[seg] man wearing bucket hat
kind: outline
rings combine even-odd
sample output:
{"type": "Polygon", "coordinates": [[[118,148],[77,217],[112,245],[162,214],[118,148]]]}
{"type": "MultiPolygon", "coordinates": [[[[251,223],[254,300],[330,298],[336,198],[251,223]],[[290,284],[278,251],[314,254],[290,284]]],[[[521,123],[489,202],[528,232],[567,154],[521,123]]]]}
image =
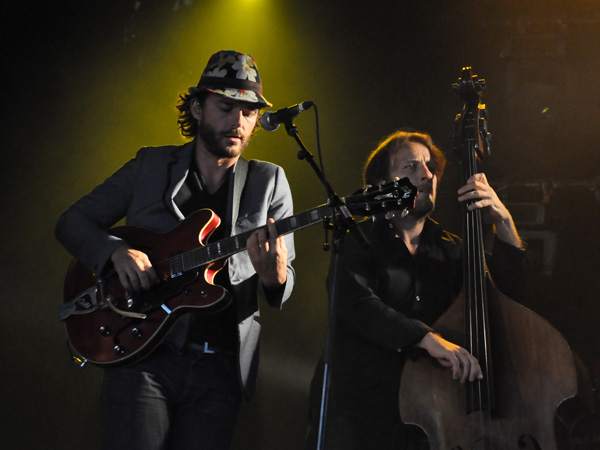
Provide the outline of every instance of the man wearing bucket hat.
{"type": "MultiPolygon", "coordinates": [[[[232,302],[219,301],[211,314],[193,312],[182,315],[152,352],[131,364],[108,366],[104,372],[101,399],[103,426],[103,449],[225,449],[230,447],[241,399],[252,395],[257,374],[259,329],[258,292],[270,306],[279,308],[290,295],[295,277],[291,263],[295,255],[292,235],[278,237],[274,222],[292,214],[292,197],[283,169],[273,164],[256,160],[248,161],[241,157],[257,126],[260,109],[271,105],[264,97],[256,62],[252,56],[234,51],[219,51],[211,57],[197,85],[180,96],[178,124],[183,136],[192,140],[184,145],[142,148],[137,155],[91,192],[76,202],[60,216],[55,235],[67,249],[93,273],[104,274],[113,266],[123,287],[131,291],[152,290],[160,278],[152,264],[150,256],[107,230],[124,216],[128,226],[141,227],[156,233],[169,233],[199,209],[209,208],[222,220],[210,237],[211,243],[248,232],[246,250],[229,257],[224,268],[215,275],[214,284],[225,287],[231,295],[232,302]]],[[[200,268],[200,276],[210,281],[217,266],[200,268]]]]}

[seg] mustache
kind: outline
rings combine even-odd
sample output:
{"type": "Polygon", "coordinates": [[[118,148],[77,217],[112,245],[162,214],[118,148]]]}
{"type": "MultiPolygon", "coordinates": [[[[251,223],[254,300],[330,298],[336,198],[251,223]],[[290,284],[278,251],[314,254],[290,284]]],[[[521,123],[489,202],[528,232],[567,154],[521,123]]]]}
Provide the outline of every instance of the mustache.
{"type": "Polygon", "coordinates": [[[221,132],[220,134],[224,137],[230,136],[234,136],[240,138],[242,138],[242,134],[240,130],[238,128],[234,128],[229,130],[221,132]]]}

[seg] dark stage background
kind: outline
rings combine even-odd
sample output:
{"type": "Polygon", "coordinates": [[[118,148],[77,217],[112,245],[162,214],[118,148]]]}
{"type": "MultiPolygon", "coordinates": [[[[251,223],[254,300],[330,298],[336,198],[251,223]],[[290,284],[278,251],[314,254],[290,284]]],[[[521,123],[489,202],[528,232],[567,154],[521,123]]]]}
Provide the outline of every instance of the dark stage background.
{"type": "MultiPolygon", "coordinates": [[[[427,130],[450,157],[435,218],[460,235],[460,211],[454,199],[458,184],[458,162],[451,152],[454,117],[462,106],[450,88],[466,64],[485,79],[493,153],[485,170],[513,210],[532,252],[532,293],[526,305],[545,317],[561,331],[591,373],[600,359],[599,253],[600,150],[598,143],[600,40],[600,4],[597,0],[417,1],[289,1],[128,0],[39,2],[6,0],[1,4],[2,32],[2,222],[0,247],[2,256],[1,372],[0,447],[8,449],[96,449],[99,441],[97,401],[101,370],[94,367],[76,368],[69,359],[64,328],[57,318],[64,276],[70,257],[53,238],[53,227],[60,212],[123,164],[140,146],[179,143],[174,104],[178,93],[195,84],[210,54],[229,47],[255,55],[268,97],[277,109],[311,99],[318,105],[324,162],[329,181],[341,196],[361,188],[361,167],[368,153],[382,137],[401,127],[427,130]]],[[[257,398],[244,406],[235,440],[235,449],[301,449],[306,426],[308,387],[323,343],[327,308],[324,286],[330,255],[322,250],[324,231],[318,226],[297,233],[297,285],[292,298],[281,312],[263,309],[262,359],[257,398]]],[[[286,168],[298,213],[326,202],[325,191],[308,165],[297,159],[297,145],[281,129],[274,133],[261,133],[247,151],[247,157],[272,161],[286,168]]],[[[315,117],[311,110],[296,119],[303,140],[316,156],[315,117]]]]}

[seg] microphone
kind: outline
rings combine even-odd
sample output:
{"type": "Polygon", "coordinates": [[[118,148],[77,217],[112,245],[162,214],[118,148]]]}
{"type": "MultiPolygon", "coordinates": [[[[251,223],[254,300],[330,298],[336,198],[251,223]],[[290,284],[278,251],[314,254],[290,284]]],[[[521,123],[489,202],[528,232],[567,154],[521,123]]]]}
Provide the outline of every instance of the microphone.
{"type": "Polygon", "coordinates": [[[293,120],[296,116],[305,111],[315,104],[311,101],[307,101],[305,102],[282,109],[275,112],[271,111],[268,111],[263,114],[261,118],[261,124],[264,129],[271,132],[277,130],[280,124],[293,120]]]}

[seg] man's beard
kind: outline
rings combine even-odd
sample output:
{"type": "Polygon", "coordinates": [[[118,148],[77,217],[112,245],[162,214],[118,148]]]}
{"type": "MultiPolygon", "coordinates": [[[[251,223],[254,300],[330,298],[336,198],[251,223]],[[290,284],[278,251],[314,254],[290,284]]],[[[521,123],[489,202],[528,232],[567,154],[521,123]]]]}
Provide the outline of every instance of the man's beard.
{"type": "Polygon", "coordinates": [[[240,156],[249,143],[249,139],[243,139],[239,147],[229,146],[224,146],[221,139],[234,130],[229,130],[225,132],[218,133],[215,129],[203,120],[201,120],[198,125],[198,136],[203,142],[208,152],[219,158],[231,158],[240,156]]]}
{"type": "Polygon", "coordinates": [[[419,219],[424,218],[430,215],[434,211],[435,205],[435,197],[432,202],[432,200],[428,198],[423,201],[417,202],[414,208],[409,213],[412,218],[419,219]]]}

